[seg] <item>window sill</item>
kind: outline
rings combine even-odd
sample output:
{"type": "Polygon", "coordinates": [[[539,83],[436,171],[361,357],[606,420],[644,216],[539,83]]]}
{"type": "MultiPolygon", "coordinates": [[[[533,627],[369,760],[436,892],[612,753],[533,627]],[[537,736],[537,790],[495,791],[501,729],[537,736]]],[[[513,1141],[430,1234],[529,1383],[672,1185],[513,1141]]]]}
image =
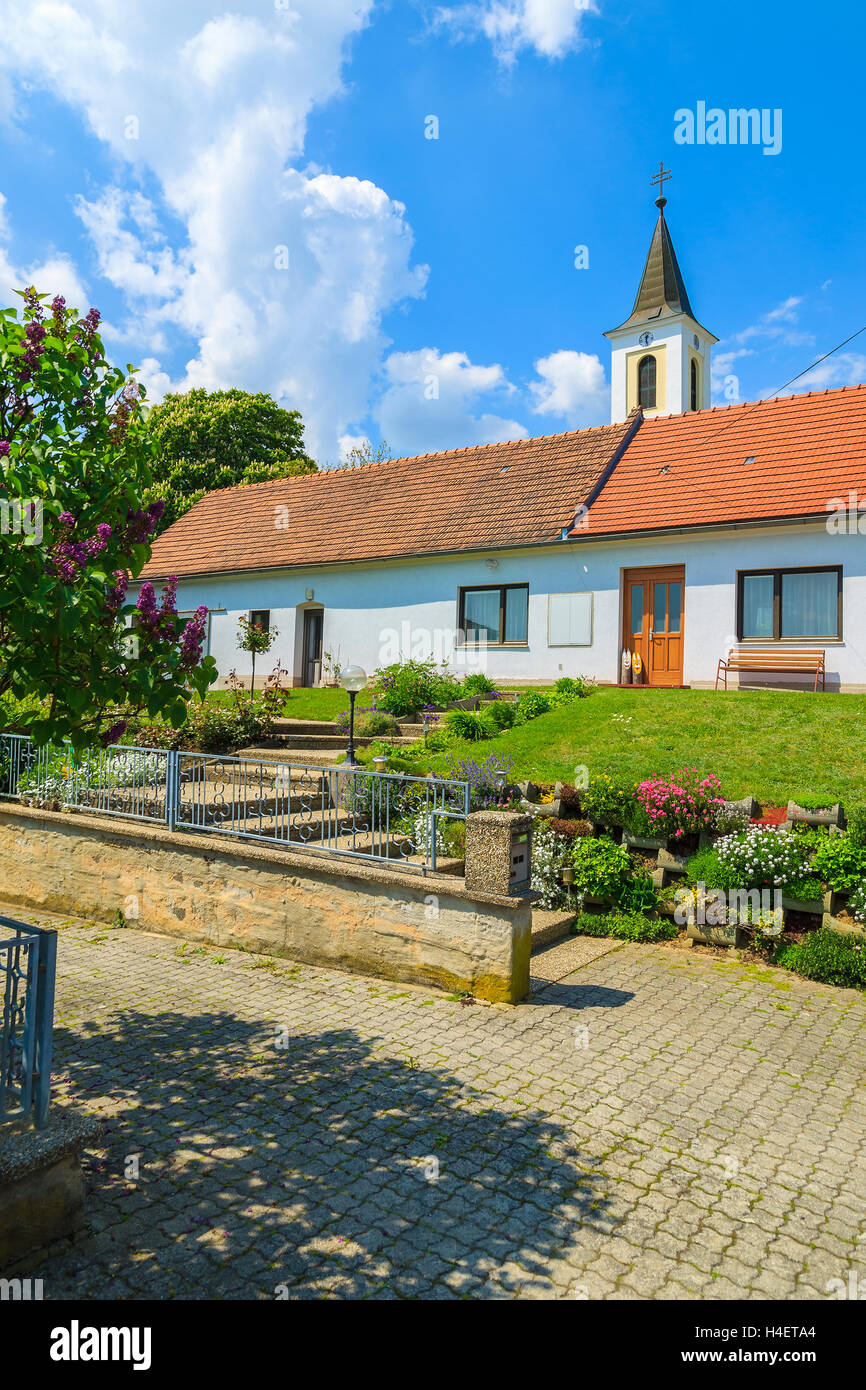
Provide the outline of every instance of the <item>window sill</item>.
{"type": "Polygon", "coordinates": [[[746,646],[774,646],[783,647],[787,645],[794,646],[814,646],[820,648],[845,645],[845,639],[838,637],[829,637],[825,638],[807,637],[797,638],[791,637],[783,638],[737,638],[737,645],[746,646]]]}
{"type": "Polygon", "coordinates": [[[487,643],[481,644],[467,643],[461,644],[455,648],[455,650],[476,652],[492,650],[515,650],[528,649],[529,645],[528,641],[524,642],[502,643],[487,643]]]}

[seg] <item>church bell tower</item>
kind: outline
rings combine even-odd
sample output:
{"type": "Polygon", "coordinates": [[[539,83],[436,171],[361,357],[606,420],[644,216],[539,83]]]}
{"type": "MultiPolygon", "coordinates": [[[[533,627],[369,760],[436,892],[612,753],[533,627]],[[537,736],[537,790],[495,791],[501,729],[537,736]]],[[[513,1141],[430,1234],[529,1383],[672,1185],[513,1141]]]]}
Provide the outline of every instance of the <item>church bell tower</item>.
{"type": "Polygon", "coordinates": [[[710,357],[712,345],[718,341],[694,316],[677,261],[664,213],[667,200],[663,194],[664,181],[672,176],[661,166],[651,182],[659,185],[658,218],[631,316],[618,327],[604,333],[611,343],[611,423],[622,422],[639,405],[646,417],[684,413],[710,407],[710,357]]]}

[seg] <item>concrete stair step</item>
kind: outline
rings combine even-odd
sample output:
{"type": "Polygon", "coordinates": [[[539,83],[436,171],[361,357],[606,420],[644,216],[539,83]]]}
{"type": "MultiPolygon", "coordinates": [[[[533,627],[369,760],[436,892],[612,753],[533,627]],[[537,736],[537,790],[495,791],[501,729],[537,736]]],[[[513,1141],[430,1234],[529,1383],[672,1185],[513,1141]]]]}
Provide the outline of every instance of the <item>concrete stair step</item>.
{"type": "Polygon", "coordinates": [[[293,748],[278,747],[274,748],[250,747],[239,750],[238,757],[269,763],[280,764],[292,767],[330,767],[338,763],[345,756],[345,746],[340,748],[328,749],[314,748],[306,751],[293,748]]]}

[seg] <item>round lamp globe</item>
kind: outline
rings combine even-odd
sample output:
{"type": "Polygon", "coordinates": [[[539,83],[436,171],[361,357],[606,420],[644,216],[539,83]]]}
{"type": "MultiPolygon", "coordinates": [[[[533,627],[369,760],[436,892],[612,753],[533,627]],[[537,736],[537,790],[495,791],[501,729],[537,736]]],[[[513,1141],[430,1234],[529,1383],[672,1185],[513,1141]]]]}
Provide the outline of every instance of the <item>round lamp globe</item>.
{"type": "Polygon", "coordinates": [[[349,692],[357,692],[363,689],[367,683],[367,674],[360,666],[350,665],[341,668],[339,679],[340,685],[349,692]]]}

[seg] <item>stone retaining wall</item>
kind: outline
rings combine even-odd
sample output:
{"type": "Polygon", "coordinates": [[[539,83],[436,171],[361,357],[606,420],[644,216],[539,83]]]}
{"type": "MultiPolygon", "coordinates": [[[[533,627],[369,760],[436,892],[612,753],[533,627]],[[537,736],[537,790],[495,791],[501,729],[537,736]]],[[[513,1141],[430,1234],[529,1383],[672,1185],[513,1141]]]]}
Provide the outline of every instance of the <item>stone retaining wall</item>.
{"type": "Polygon", "coordinates": [[[514,1002],[528,994],[531,935],[530,898],[468,892],[460,881],[444,875],[423,876],[377,865],[234,841],[213,835],[173,834],[159,827],[0,803],[0,898],[26,906],[111,922],[121,913],[140,927],[218,946],[234,946],[311,963],[472,993],[487,1000],[514,1002]]]}

